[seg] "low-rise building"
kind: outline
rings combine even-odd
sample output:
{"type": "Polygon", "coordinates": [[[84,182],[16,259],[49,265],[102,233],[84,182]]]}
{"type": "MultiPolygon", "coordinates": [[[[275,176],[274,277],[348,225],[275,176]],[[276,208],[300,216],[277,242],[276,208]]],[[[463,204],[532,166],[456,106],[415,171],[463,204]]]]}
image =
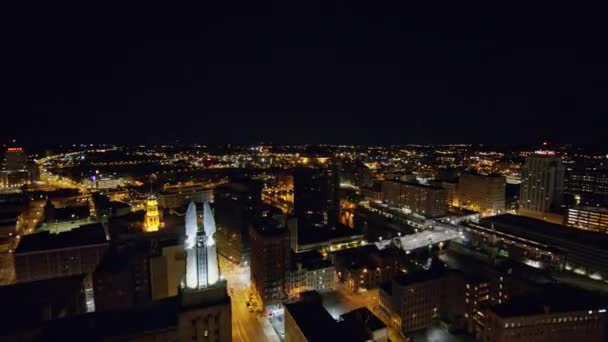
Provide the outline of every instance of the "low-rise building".
{"type": "Polygon", "coordinates": [[[513,298],[510,302],[490,307],[486,312],[486,327],[483,337],[483,342],[513,342],[536,341],[540,342],[569,341],[606,341],[607,305],[606,299],[600,300],[580,291],[546,290],[541,295],[525,296],[513,298]]]}
{"type": "MultiPolygon", "coordinates": [[[[17,282],[23,282],[70,276],[68,275],[92,274],[104,255],[109,245],[104,228],[101,224],[89,224],[70,231],[58,234],[44,232],[23,236],[14,254],[16,278],[17,282]]],[[[86,288],[91,288],[91,284],[86,288]]]]}
{"type": "Polygon", "coordinates": [[[192,201],[196,203],[213,202],[213,190],[205,184],[190,182],[184,182],[186,183],[166,184],[158,194],[158,198],[159,206],[164,209],[178,208],[186,205],[192,201]]]}
{"type": "Polygon", "coordinates": [[[310,342],[333,341],[344,341],[361,342],[365,341],[382,342],[388,341],[388,331],[386,326],[371,312],[364,307],[342,315],[339,321],[335,320],[320,303],[305,301],[298,302],[285,305],[285,342],[310,342]]]}
{"type": "Polygon", "coordinates": [[[568,208],[566,220],[566,225],[579,229],[602,233],[608,233],[608,209],[601,207],[581,207],[568,208]]]}
{"type": "Polygon", "coordinates": [[[315,291],[319,293],[333,292],[336,288],[335,284],[336,280],[335,273],[335,268],[331,261],[323,258],[323,256],[316,252],[304,253],[292,257],[293,260],[291,268],[287,273],[286,278],[286,292],[287,296],[292,298],[297,297],[300,293],[308,291],[315,291]]]}

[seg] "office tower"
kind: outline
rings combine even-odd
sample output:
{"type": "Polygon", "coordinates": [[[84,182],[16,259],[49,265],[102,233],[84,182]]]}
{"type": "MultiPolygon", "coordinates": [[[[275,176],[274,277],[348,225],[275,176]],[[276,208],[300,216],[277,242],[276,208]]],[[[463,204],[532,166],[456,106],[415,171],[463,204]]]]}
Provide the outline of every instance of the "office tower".
{"type": "Polygon", "coordinates": [[[18,171],[26,169],[26,157],[24,149],[21,147],[8,147],[5,153],[5,163],[7,171],[18,171]]]}
{"type": "Polygon", "coordinates": [[[445,188],[412,182],[396,180],[390,181],[383,181],[382,188],[383,201],[392,206],[403,208],[410,210],[414,213],[427,217],[432,218],[444,216],[447,212],[447,192],[445,188]]]}
{"type": "Polygon", "coordinates": [[[260,210],[261,202],[261,192],[262,186],[261,182],[248,180],[228,183],[218,186],[214,192],[214,208],[217,226],[216,240],[218,247],[218,253],[230,261],[237,264],[246,265],[249,263],[249,236],[248,227],[253,221],[260,210]]]}
{"type": "Polygon", "coordinates": [[[269,218],[250,226],[251,258],[251,281],[261,301],[263,307],[276,304],[280,304],[285,295],[285,278],[289,259],[289,235],[288,230],[273,219],[269,218]]]}
{"type": "Polygon", "coordinates": [[[160,226],[160,216],[158,208],[158,202],[155,196],[151,195],[146,201],[146,210],[144,226],[144,232],[151,232],[158,231],[160,226]]]}
{"type": "Polygon", "coordinates": [[[302,157],[299,165],[294,171],[294,213],[299,220],[315,223],[334,225],[337,223],[339,212],[339,179],[336,171],[328,158],[316,157],[302,157]]]}
{"type": "Polygon", "coordinates": [[[186,213],[186,241],[185,246],[187,258],[186,265],[186,284],[187,288],[194,289],[204,288],[213,285],[219,281],[219,270],[217,252],[214,237],[216,228],[214,218],[208,202],[204,202],[203,213],[203,231],[199,231],[196,215],[196,205],[191,201],[186,213]]]}
{"type": "Polygon", "coordinates": [[[553,211],[559,208],[562,203],[565,169],[560,158],[556,156],[554,152],[546,151],[539,151],[533,155],[526,158],[526,162],[524,167],[520,193],[520,208],[525,215],[526,212],[539,213],[543,213],[553,211]]]}
{"type": "Polygon", "coordinates": [[[467,173],[462,173],[459,178],[457,194],[459,206],[468,209],[491,215],[503,213],[505,210],[506,186],[506,180],[504,176],[498,175],[482,175],[467,173]]]}
{"type": "Polygon", "coordinates": [[[192,201],[187,210],[185,219],[186,229],[185,251],[186,255],[186,266],[185,285],[180,291],[181,306],[177,324],[178,340],[182,341],[191,340],[228,341],[232,341],[231,320],[231,306],[226,287],[226,281],[220,278],[218,259],[214,235],[216,230],[214,217],[208,202],[203,203],[203,230],[199,229],[197,222],[196,205],[192,201]]]}

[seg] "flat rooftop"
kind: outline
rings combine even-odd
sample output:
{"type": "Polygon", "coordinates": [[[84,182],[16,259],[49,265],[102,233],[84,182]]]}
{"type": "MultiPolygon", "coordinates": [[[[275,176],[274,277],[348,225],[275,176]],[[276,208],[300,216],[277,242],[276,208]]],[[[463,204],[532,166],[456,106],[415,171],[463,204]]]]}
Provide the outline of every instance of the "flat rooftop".
{"type": "Polygon", "coordinates": [[[509,302],[492,307],[491,310],[501,317],[512,317],[519,316],[536,315],[548,313],[561,313],[579,311],[595,311],[608,309],[608,299],[583,290],[557,285],[553,285],[544,287],[539,295],[525,295],[512,298],[509,302]]]}
{"type": "Polygon", "coordinates": [[[101,223],[82,225],[78,228],[58,234],[52,234],[47,231],[23,236],[15,252],[16,255],[21,254],[42,251],[69,248],[107,243],[105,230],[101,223]]]}
{"type": "Polygon", "coordinates": [[[76,275],[67,277],[50,279],[4,286],[0,286],[0,300],[6,308],[0,312],[0,318],[4,327],[10,331],[24,327],[35,326],[48,319],[58,317],[61,313],[67,304],[77,297],[83,288],[83,283],[84,275],[76,275]]]}
{"type": "Polygon", "coordinates": [[[393,278],[393,281],[400,286],[405,287],[418,283],[424,282],[437,279],[444,277],[447,273],[447,268],[442,266],[436,265],[427,270],[422,270],[416,271],[409,273],[401,274],[393,278]]]}
{"type": "Polygon", "coordinates": [[[343,320],[353,320],[359,322],[363,324],[372,331],[374,331],[386,328],[386,325],[367,308],[366,307],[362,307],[349,312],[340,316],[343,320]]]}
{"type": "Polygon", "coordinates": [[[527,238],[550,245],[555,245],[555,240],[557,239],[565,241],[578,243],[586,246],[604,250],[608,250],[608,235],[604,234],[581,230],[532,218],[510,214],[504,214],[480,219],[480,225],[490,228],[493,224],[495,230],[505,233],[521,237],[527,238]]]}
{"type": "Polygon", "coordinates": [[[386,180],[386,182],[390,182],[413,186],[418,187],[436,190],[445,190],[442,187],[433,185],[419,183],[419,182],[412,181],[394,180],[386,180]]]}
{"type": "Polygon", "coordinates": [[[363,235],[359,230],[350,228],[341,224],[338,224],[334,226],[324,225],[318,226],[307,224],[298,224],[298,244],[303,245],[319,243],[333,240],[346,239],[363,235]]]}

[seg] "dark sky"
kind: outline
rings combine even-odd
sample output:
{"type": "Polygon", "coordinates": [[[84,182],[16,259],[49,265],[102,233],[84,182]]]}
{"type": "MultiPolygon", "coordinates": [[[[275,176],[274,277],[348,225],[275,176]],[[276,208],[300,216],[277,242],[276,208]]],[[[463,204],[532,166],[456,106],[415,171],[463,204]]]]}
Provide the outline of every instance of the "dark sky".
{"type": "Polygon", "coordinates": [[[426,142],[534,143],[544,139],[561,142],[606,144],[608,93],[608,13],[605,9],[576,7],[553,2],[550,7],[532,3],[451,1],[446,4],[428,1],[220,1],[60,1],[13,1],[0,7],[2,70],[0,76],[0,137],[40,143],[75,142],[164,142],[178,140],[207,143],[272,141],[306,143],[401,143],[426,142]]]}

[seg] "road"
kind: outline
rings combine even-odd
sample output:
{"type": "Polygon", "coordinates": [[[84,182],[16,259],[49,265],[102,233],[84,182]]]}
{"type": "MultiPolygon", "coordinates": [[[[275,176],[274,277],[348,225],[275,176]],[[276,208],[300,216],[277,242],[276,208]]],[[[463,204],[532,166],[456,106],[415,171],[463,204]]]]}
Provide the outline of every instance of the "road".
{"type": "Polygon", "coordinates": [[[275,342],[280,342],[267,317],[255,312],[250,312],[245,303],[249,300],[250,288],[250,283],[249,268],[236,266],[232,264],[222,257],[220,257],[220,266],[222,275],[226,278],[229,289],[231,293],[232,315],[232,327],[233,341],[253,342],[262,341],[275,342]]]}

